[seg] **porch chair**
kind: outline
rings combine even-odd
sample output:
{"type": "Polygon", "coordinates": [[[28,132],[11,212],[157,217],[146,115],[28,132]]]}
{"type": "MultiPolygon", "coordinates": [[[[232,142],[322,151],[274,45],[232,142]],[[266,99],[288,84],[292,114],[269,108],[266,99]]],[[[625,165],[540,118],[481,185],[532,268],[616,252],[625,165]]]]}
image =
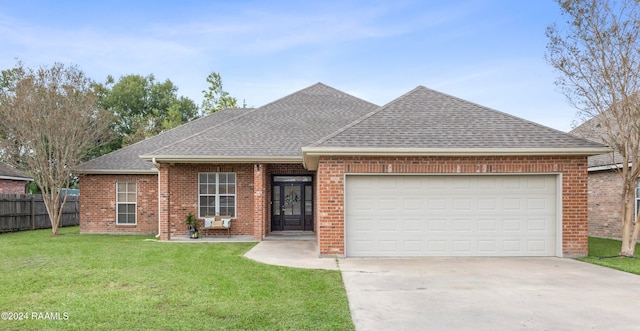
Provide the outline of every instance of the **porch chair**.
{"type": "Polygon", "coordinates": [[[205,216],[204,221],[205,219],[204,230],[216,230],[220,229],[222,230],[226,229],[227,231],[228,239],[230,239],[231,215],[226,215],[224,216],[205,216]]]}

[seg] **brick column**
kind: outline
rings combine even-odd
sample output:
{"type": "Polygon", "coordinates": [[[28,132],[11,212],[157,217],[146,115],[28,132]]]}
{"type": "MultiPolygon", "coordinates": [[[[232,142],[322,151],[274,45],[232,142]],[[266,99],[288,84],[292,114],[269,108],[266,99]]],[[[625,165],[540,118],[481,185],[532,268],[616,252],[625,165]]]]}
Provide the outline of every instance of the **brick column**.
{"type": "Polygon", "coordinates": [[[338,158],[321,158],[316,175],[317,183],[316,207],[318,218],[316,219],[317,237],[320,257],[345,257],[344,242],[344,174],[346,171],[345,162],[338,158]]]}
{"type": "Polygon", "coordinates": [[[159,208],[159,226],[160,240],[169,240],[171,239],[169,214],[170,202],[169,168],[169,164],[160,164],[159,175],[158,173],[159,189],[158,200],[159,208]]]}
{"type": "Polygon", "coordinates": [[[266,233],[266,214],[265,209],[267,204],[265,195],[266,190],[264,186],[266,183],[265,173],[266,174],[265,164],[254,164],[254,183],[253,181],[254,190],[253,224],[254,228],[253,235],[255,240],[261,240],[266,233]]]}

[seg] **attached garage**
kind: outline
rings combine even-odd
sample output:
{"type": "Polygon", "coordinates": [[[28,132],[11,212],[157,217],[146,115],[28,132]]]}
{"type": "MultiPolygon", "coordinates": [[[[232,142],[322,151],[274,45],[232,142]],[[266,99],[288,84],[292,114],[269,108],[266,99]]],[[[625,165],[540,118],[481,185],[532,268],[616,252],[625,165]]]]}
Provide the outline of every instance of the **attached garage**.
{"type": "Polygon", "coordinates": [[[345,175],[345,252],[347,257],[456,256],[562,256],[560,219],[561,211],[559,176],[555,174],[532,175],[345,175]]]}

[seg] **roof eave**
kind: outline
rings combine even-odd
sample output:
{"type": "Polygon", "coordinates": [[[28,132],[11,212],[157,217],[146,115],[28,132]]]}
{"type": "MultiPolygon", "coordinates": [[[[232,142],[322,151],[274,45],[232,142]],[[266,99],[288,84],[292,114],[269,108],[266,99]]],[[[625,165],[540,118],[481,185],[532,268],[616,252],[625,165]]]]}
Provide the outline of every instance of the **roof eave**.
{"type": "Polygon", "coordinates": [[[556,155],[582,155],[586,156],[597,155],[611,152],[610,147],[592,148],[512,148],[508,149],[502,148],[398,148],[354,148],[314,147],[302,147],[303,165],[309,170],[317,170],[320,155],[321,156],[424,156],[522,156],[526,155],[533,156],[556,155]]]}
{"type": "Polygon", "coordinates": [[[10,180],[21,181],[33,181],[33,178],[28,177],[24,177],[8,176],[0,175],[0,179],[10,180]]]}
{"type": "MultiPolygon", "coordinates": [[[[595,166],[590,166],[588,169],[589,172],[594,172],[608,170],[614,170],[621,169],[622,167],[622,163],[618,163],[614,164],[610,164],[595,166]]],[[[631,161],[628,165],[630,168],[632,165],[631,161]]]]}
{"type": "Polygon", "coordinates": [[[301,163],[303,160],[301,156],[224,156],[204,155],[200,156],[186,155],[141,155],[140,158],[144,160],[156,163],[301,163]]]}
{"type": "Polygon", "coordinates": [[[127,175],[132,174],[130,175],[140,174],[144,175],[147,174],[156,175],[158,172],[158,170],[154,168],[148,169],[88,169],[74,170],[74,173],[78,174],[87,175],[127,175]]]}

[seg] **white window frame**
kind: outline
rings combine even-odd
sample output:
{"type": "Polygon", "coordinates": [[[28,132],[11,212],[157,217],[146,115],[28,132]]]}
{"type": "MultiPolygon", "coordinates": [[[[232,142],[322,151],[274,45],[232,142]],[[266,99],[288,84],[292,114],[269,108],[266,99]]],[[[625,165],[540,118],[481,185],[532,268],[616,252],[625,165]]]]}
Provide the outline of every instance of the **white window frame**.
{"type": "Polygon", "coordinates": [[[635,211],[634,216],[636,220],[637,218],[640,205],[640,180],[638,180],[636,185],[635,194],[635,211]]]}
{"type": "Polygon", "coordinates": [[[116,225],[137,225],[137,182],[116,182],[116,189],[115,187],[116,195],[116,225]],[[133,212],[134,221],[133,223],[127,222],[121,222],[119,215],[120,215],[119,210],[120,205],[134,205],[134,214],[133,212]],[[134,193],[135,201],[132,202],[127,200],[128,201],[120,201],[119,196],[122,192],[128,197],[131,192],[134,193]],[[135,190],[132,192],[128,190],[130,184],[133,184],[135,190]],[[118,190],[120,185],[124,185],[125,189],[124,192],[118,190]]]}
{"type": "Polygon", "coordinates": [[[211,213],[207,213],[206,215],[201,214],[202,210],[201,201],[203,197],[214,197],[215,201],[215,215],[220,215],[220,197],[233,197],[234,202],[233,207],[234,212],[231,216],[235,218],[237,213],[237,174],[234,172],[202,172],[198,174],[198,217],[203,218],[206,216],[210,216],[211,213]],[[232,194],[227,193],[223,194],[220,193],[220,174],[225,174],[227,175],[232,174],[234,178],[233,184],[234,188],[234,193],[232,194]],[[215,193],[210,193],[202,194],[200,189],[202,184],[201,181],[201,175],[215,175],[215,193]]]}

